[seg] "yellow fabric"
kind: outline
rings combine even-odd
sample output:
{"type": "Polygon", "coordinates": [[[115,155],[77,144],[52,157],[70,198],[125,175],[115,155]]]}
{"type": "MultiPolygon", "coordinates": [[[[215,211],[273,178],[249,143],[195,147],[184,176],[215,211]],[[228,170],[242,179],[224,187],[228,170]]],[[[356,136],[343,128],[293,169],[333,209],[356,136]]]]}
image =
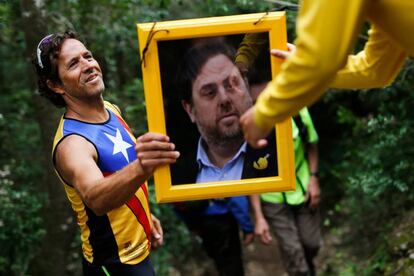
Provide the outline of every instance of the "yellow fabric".
{"type": "Polygon", "coordinates": [[[123,118],[121,116],[121,112],[118,106],[107,101],[104,101],[104,106],[112,111],[117,115],[123,120],[123,118]]]}
{"type": "Polygon", "coordinates": [[[261,49],[268,41],[268,33],[249,33],[245,35],[245,36],[239,46],[235,58],[235,64],[244,64],[245,68],[249,68],[254,62],[259,54],[261,49]]]}
{"type": "MultiPolygon", "coordinates": [[[[112,230],[118,246],[118,253],[121,263],[128,264],[136,264],[144,260],[150,254],[150,245],[146,235],[142,226],[135,217],[131,213],[131,211],[128,206],[122,204],[122,206],[107,213],[111,226],[112,230]]],[[[142,189],[139,189],[135,194],[144,208],[147,217],[151,217],[148,202],[142,189]]]]}
{"type": "Polygon", "coordinates": [[[259,97],[254,108],[254,120],[260,126],[270,129],[275,124],[298,112],[302,107],[307,106],[316,101],[325,91],[328,87],[349,88],[362,88],[379,87],[389,84],[396,76],[408,55],[414,55],[414,37],[412,33],[414,29],[414,0],[301,0],[297,21],[297,38],[295,42],[297,48],[294,54],[282,65],[281,70],[277,77],[270,83],[259,97]],[[354,56],[348,56],[364,21],[370,22],[372,28],[369,34],[369,39],[365,46],[364,51],[354,56]]]}

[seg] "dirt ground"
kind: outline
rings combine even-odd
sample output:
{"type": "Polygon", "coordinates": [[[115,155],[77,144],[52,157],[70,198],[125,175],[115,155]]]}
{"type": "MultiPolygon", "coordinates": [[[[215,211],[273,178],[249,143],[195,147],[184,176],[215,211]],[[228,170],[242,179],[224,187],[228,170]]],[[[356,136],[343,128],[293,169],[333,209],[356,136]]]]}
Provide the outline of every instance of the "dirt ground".
{"type": "MultiPolygon", "coordinates": [[[[246,247],[243,247],[243,256],[244,260],[245,276],[287,276],[283,267],[276,239],[273,237],[272,244],[268,246],[262,245],[258,240],[246,247]]],[[[218,275],[215,269],[214,264],[210,258],[204,253],[200,246],[200,250],[197,262],[186,263],[185,271],[171,270],[168,276],[216,276],[218,275]]]]}
{"type": "Polygon", "coordinates": [[[246,276],[287,276],[282,263],[280,254],[276,239],[274,237],[272,243],[270,246],[263,245],[258,241],[256,241],[252,244],[244,248],[244,252],[245,268],[246,276]]]}

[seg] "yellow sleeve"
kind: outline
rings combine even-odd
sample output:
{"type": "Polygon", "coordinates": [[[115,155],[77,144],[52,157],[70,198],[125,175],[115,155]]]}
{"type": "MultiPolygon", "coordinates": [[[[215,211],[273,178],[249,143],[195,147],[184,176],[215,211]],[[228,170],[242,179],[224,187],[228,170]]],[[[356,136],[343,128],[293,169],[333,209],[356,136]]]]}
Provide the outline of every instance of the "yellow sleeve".
{"type": "Polygon", "coordinates": [[[254,108],[254,117],[257,124],[263,128],[270,129],[275,124],[298,112],[302,107],[307,106],[317,100],[329,86],[336,74],[344,65],[363,21],[367,0],[302,0],[297,20],[297,29],[296,50],[288,60],[282,65],[280,73],[276,76],[259,97],[254,108]]]}
{"type": "Polygon", "coordinates": [[[254,62],[258,56],[263,47],[268,41],[267,33],[247,33],[244,37],[237,50],[235,58],[235,63],[244,64],[245,68],[249,68],[254,62]]]}
{"type": "Polygon", "coordinates": [[[391,84],[399,72],[407,57],[406,51],[391,39],[375,25],[372,26],[369,32],[369,38],[364,47],[364,50],[355,55],[350,55],[345,67],[339,71],[330,87],[337,88],[365,88],[382,87],[391,84]]]}

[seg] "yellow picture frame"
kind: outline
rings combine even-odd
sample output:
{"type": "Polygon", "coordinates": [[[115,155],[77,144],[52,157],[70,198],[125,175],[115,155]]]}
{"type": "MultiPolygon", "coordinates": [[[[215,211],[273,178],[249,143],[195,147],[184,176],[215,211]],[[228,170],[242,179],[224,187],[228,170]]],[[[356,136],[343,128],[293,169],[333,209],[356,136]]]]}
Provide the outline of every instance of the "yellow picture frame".
{"type": "MultiPolygon", "coordinates": [[[[285,12],[272,12],[252,14],[216,17],[149,23],[137,23],[138,40],[140,48],[141,66],[142,70],[149,131],[158,133],[167,134],[163,95],[160,71],[160,63],[158,49],[158,44],[164,41],[173,41],[185,39],[204,38],[262,32],[269,33],[269,48],[286,49],[287,44],[285,12]]],[[[216,182],[173,185],[171,179],[170,166],[159,167],[155,172],[154,176],[156,199],[158,203],[214,198],[270,192],[276,192],[294,190],[296,182],[295,178],[294,159],[292,136],[292,127],[291,118],[276,125],[275,128],[278,176],[216,182]]],[[[282,60],[269,56],[272,78],[278,73],[282,60]]]]}

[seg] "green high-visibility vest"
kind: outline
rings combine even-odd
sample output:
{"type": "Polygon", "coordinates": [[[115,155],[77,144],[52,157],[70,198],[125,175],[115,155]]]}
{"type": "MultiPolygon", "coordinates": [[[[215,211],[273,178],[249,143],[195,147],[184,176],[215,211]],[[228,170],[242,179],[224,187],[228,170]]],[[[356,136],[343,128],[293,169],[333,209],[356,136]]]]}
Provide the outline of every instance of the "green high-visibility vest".
{"type": "Polygon", "coordinates": [[[296,187],[295,191],[265,193],[260,196],[263,201],[274,203],[286,203],[292,205],[298,205],[304,203],[305,195],[311,174],[305,149],[305,145],[309,143],[313,144],[318,142],[318,136],[313,124],[311,117],[307,108],[304,108],[298,113],[307,131],[306,141],[302,141],[300,136],[298,127],[292,118],[292,130],[295,158],[296,182],[296,187]]]}

